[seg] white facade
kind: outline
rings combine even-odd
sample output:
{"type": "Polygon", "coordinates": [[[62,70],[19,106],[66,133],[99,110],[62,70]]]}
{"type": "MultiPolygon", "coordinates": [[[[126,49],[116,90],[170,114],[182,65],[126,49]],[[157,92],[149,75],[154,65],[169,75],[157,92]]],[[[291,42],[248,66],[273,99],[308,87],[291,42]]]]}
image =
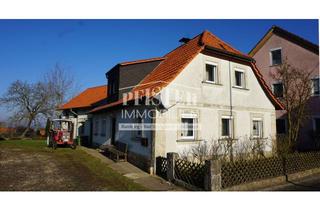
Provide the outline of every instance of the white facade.
{"type": "Polygon", "coordinates": [[[196,133],[195,141],[180,138],[180,130],[172,130],[156,132],[156,156],[162,156],[169,152],[176,152],[180,153],[186,151],[193,145],[197,144],[202,141],[208,141],[217,140],[222,138],[222,124],[221,119],[231,117],[233,122],[233,138],[243,141],[250,139],[253,135],[252,124],[255,119],[261,120],[263,126],[262,137],[267,138],[269,147],[265,149],[271,151],[272,141],[275,137],[276,132],[275,121],[275,109],[273,105],[267,97],[254,74],[251,67],[208,56],[200,53],[161,93],[169,97],[168,111],[162,114],[157,112],[156,123],[180,123],[183,113],[192,113],[196,115],[199,129],[196,133]],[[205,82],[206,78],[206,63],[217,65],[217,77],[216,84],[205,82]],[[235,71],[240,71],[244,73],[244,88],[235,87],[235,71]],[[186,92],[185,96],[177,100],[174,96],[177,91],[180,93],[186,92]],[[194,104],[188,104],[190,97],[193,98],[194,104]]]}
{"type": "MultiPolygon", "coordinates": [[[[271,151],[272,147],[272,141],[275,137],[276,129],[275,107],[268,98],[259,83],[250,66],[248,66],[208,56],[200,53],[196,56],[174,80],[165,88],[160,93],[161,99],[168,111],[162,112],[156,111],[156,116],[154,120],[156,128],[154,132],[145,130],[144,134],[148,139],[148,147],[144,147],[136,139],[136,131],[119,131],[118,127],[120,123],[136,123],[136,119],[124,119],[121,115],[121,109],[117,111],[110,111],[103,114],[94,114],[92,119],[93,121],[93,130],[95,130],[95,121],[99,121],[99,126],[102,126],[102,120],[106,120],[105,126],[106,132],[105,137],[98,134],[93,136],[93,143],[100,144],[111,144],[111,117],[115,117],[117,126],[115,136],[115,141],[120,140],[128,144],[129,150],[147,157],[152,153],[151,140],[154,144],[154,156],[164,156],[169,152],[173,152],[182,153],[194,146],[200,143],[215,141],[222,138],[222,118],[231,119],[230,130],[232,137],[239,142],[244,141],[248,141],[256,134],[253,130],[253,125],[254,121],[259,121],[258,125],[262,126],[258,132],[267,142],[266,151],[271,151]],[[199,129],[195,131],[193,136],[189,138],[181,137],[181,117],[188,118],[193,118],[199,129]],[[207,78],[206,67],[207,63],[211,65],[216,65],[216,69],[213,74],[214,82],[206,82],[207,78]],[[237,87],[235,75],[235,71],[240,72],[239,80],[242,87],[237,87]],[[160,129],[162,125],[179,125],[174,129],[160,129]]],[[[152,123],[150,118],[146,118],[142,123],[152,123]]],[[[126,109],[131,111],[132,107],[126,109]]]]}

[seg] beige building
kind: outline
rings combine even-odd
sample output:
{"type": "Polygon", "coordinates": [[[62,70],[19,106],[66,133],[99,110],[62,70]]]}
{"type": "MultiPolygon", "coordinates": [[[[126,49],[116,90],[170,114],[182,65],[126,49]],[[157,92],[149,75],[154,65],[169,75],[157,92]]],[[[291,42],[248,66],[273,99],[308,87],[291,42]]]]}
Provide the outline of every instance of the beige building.
{"type": "Polygon", "coordinates": [[[208,31],[204,32],[191,39],[186,38],[180,39],[181,45],[162,57],[118,64],[112,70],[107,73],[108,85],[108,100],[104,105],[98,106],[89,112],[93,123],[93,143],[98,145],[105,144],[113,144],[118,141],[128,144],[128,161],[133,163],[147,170],[153,170],[155,165],[155,158],[159,156],[165,156],[167,152],[177,152],[181,154],[189,151],[193,146],[231,138],[235,140],[235,148],[240,151],[242,142],[251,142],[258,138],[267,141],[264,151],[271,151],[276,132],[276,111],[283,108],[263,79],[252,58],[235,49],[208,31]]]}

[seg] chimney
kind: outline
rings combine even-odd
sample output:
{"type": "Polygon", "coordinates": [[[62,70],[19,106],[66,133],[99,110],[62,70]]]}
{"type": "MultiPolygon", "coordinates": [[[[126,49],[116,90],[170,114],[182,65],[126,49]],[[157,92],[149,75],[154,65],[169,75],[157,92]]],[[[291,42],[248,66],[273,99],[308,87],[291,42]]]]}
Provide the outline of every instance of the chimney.
{"type": "Polygon", "coordinates": [[[184,37],[180,39],[179,42],[182,43],[187,43],[192,39],[184,37]]]}

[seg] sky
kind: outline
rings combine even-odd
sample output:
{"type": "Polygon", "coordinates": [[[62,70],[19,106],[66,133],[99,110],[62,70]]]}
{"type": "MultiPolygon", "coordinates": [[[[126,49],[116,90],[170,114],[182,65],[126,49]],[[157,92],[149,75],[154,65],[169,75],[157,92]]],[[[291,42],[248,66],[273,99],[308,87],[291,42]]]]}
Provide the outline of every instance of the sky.
{"type": "MultiPolygon", "coordinates": [[[[106,84],[105,73],[115,65],[120,62],[162,56],[181,44],[177,41],[183,37],[191,38],[205,30],[210,31],[237,49],[245,53],[249,52],[268,30],[273,25],[277,25],[314,43],[319,44],[319,27],[318,20],[271,20],[0,20],[0,96],[4,94],[11,83],[16,80],[32,82],[41,80],[44,74],[57,63],[62,66],[73,75],[80,91],[90,87],[106,84]]],[[[8,116],[4,108],[0,108],[0,121],[8,116]]]]}

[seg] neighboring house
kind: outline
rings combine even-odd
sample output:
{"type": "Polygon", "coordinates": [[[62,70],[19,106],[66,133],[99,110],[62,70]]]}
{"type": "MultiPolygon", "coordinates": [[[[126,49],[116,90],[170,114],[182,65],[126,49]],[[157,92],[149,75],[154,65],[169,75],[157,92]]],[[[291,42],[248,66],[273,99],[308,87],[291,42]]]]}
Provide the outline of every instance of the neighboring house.
{"type": "Polygon", "coordinates": [[[93,134],[91,133],[92,129],[91,118],[88,112],[95,107],[105,103],[107,96],[107,88],[106,84],[101,86],[93,87],[87,89],[76,96],[66,103],[58,108],[63,111],[61,115],[65,118],[72,119],[74,123],[76,129],[74,131],[74,136],[80,136],[83,142],[87,141],[85,142],[90,145],[92,140],[91,135],[93,134]]]}
{"type": "MultiPolygon", "coordinates": [[[[316,138],[314,137],[320,134],[320,115],[319,64],[319,46],[308,41],[277,26],[273,26],[263,37],[250,52],[249,55],[253,57],[256,61],[256,65],[260,70],[267,84],[273,91],[276,96],[282,97],[283,93],[283,87],[281,81],[275,81],[272,77],[270,73],[276,70],[286,58],[289,64],[302,70],[309,71],[313,71],[312,76],[313,94],[308,105],[308,109],[310,110],[310,118],[301,129],[299,136],[299,149],[304,150],[309,150],[314,148],[316,138]]],[[[284,134],[287,129],[287,125],[285,111],[277,111],[277,134],[284,134]]]]}
{"type": "Polygon", "coordinates": [[[276,133],[276,111],[283,108],[263,79],[252,58],[235,49],[208,31],[204,32],[191,39],[185,38],[181,39],[182,44],[172,51],[162,57],[118,64],[107,73],[108,83],[108,96],[107,103],[91,110],[93,126],[93,144],[114,144],[117,140],[128,144],[128,161],[133,163],[140,167],[153,172],[155,165],[155,158],[159,156],[165,156],[167,152],[175,152],[182,153],[201,143],[231,138],[238,142],[238,150],[241,144],[258,138],[267,140],[269,146],[264,149],[270,152],[276,133]],[[125,129],[132,124],[135,129],[125,129]],[[148,125],[153,125],[155,129],[148,129],[148,125]]]}

